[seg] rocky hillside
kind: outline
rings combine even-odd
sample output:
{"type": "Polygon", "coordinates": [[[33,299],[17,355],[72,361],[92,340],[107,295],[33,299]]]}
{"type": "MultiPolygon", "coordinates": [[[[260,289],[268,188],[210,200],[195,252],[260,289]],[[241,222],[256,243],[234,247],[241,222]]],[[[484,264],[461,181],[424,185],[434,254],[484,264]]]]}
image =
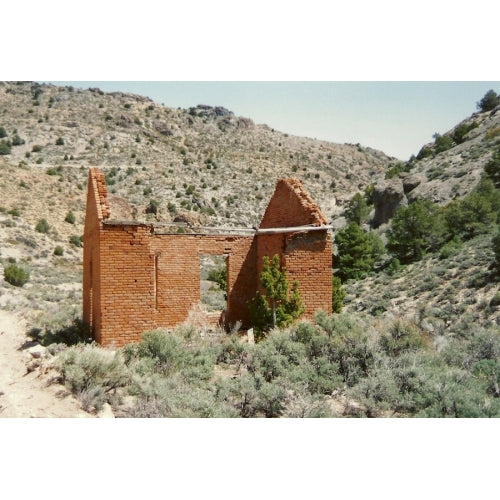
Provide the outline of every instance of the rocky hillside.
{"type": "Polygon", "coordinates": [[[425,256],[422,260],[401,268],[398,272],[379,272],[359,281],[351,280],[345,284],[346,296],[344,303],[344,310],[357,316],[367,316],[385,318],[403,317],[416,323],[424,330],[444,341],[445,336],[463,336],[474,328],[481,327],[485,328],[500,324],[500,279],[494,265],[495,258],[491,242],[491,233],[478,236],[449,252],[444,249],[438,253],[425,256]]]}
{"type": "Polygon", "coordinates": [[[456,197],[461,197],[469,193],[479,180],[485,164],[491,157],[495,145],[500,137],[500,105],[491,111],[474,113],[442,136],[437,136],[434,142],[423,146],[419,154],[422,158],[411,170],[411,174],[422,179],[422,183],[409,193],[409,201],[417,199],[429,199],[438,203],[445,203],[456,197]]]}
{"type": "Polygon", "coordinates": [[[434,142],[424,145],[416,157],[412,157],[407,163],[397,165],[388,171],[384,180],[376,183],[375,190],[375,206],[376,210],[374,218],[375,227],[388,221],[398,208],[419,199],[429,200],[444,205],[457,198],[463,197],[470,193],[478,183],[485,165],[492,156],[494,149],[500,138],[500,105],[492,110],[473,114],[442,135],[436,134],[434,142]]]}
{"type": "Polygon", "coordinates": [[[0,82],[0,248],[0,262],[5,266],[14,261],[31,274],[29,280],[21,289],[0,279],[0,307],[23,311],[31,322],[39,326],[46,321],[64,321],[68,316],[80,314],[81,304],[81,243],[79,239],[83,232],[88,167],[97,165],[105,171],[112,204],[112,218],[124,219],[177,221],[216,226],[250,226],[258,224],[278,178],[292,176],[299,177],[329,218],[343,211],[342,204],[358,190],[383,177],[395,160],[378,151],[358,145],[341,145],[297,137],[256,124],[249,118],[238,117],[225,108],[202,105],[189,109],[171,109],[142,96],[119,93],[105,93],[96,88],[86,90],[27,82],[0,82]],[[158,208],[155,213],[145,213],[151,203],[158,208]],[[48,223],[44,229],[36,226],[42,218],[48,223]]]}
{"type": "MultiPolygon", "coordinates": [[[[1,168],[16,167],[16,172],[26,171],[31,178],[32,172],[56,175],[64,192],[63,200],[70,197],[80,220],[87,166],[99,166],[106,172],[110,192],[125,200],[115,203],[117,217],[142,219],[146,217],[145,210],[152,198],[160,204],[156,218],[170,221],[183,214],[196,221],[208,225],[224,225],[251,226],[258,223],[278,178],[291,175],[300,178],[329,218],[340,212],[339,206],[356,192],[375,180],[384,178],[386,170],[396,161],[381,152],[358,145],[342,145],[293,136],[256,124],[249,118],[238,117],[225,108],[202,105],[188,109],[173,109],[155,103],[145,97],[121,93],[105,93],[95,88],[85,90],[32,83],[2,83],[0,87],[0,125],[8,132],[4,140],[12,142],[10,153],[1,157],[1,168]]],[[[23,203],[24,191],[17,196],[14,189],[9,189],[6,197],[2,191],[4,205],[23,203]]],[[[52,182],[48,180],[44,184],[50,192],[52,182]]],[[[56,213],[58,200],[54,199],[55,205],[51,211],[56,213]]]]}

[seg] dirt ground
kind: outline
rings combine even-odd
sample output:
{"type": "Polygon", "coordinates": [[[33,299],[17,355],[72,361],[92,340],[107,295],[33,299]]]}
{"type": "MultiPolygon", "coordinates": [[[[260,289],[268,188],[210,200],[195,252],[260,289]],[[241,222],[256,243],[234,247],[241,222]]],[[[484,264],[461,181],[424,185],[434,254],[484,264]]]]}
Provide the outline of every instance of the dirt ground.
{"type": "Polygon", "coordinates": [[[26,323],[17,314],[0,308],[0,417],[23,418],[61,417],[65,418],[88,417],[92,416],[82,410],[79,403],[67,390],[54,380],[56,372],[49,367],[43,353],[43,348],[34,345],[26,335],[26,323]]]}

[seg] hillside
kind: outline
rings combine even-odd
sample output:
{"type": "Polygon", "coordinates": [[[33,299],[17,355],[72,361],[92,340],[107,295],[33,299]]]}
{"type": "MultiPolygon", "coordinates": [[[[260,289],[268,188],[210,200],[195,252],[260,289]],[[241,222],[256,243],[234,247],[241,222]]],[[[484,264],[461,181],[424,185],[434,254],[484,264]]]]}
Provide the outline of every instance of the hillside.
{"type": "MultiPolygon", "coordinates": [[[[55,173],[63,183],[58,185],[69,195],[80,219],[84,189],[77,190],[86,183],[86,167],[98,166],[106,172],[111,193],[124,198],[123,209],[117,216],[145,218],[145,209],[151,198],[160,202],[159,219],[170,221],[179,213],[186,213],[208,225],[251,226],[257,224],[278,178],[294,176],[303,180],[307,189],[329,217],[339,212],[337,205],[376,179],[382,179],[388,167],[394,160],[381,152],[358,145],[342,145],[293,136],[256,124],[249,118],[238,117],[225,108],[202,105],[187,110],[169,108],[137,95],[103,92],[98,89],[83,90],[32,83],[2,83],[0,87],[0,126],[4,126],[10,140],[17,135],[24,143],[11,148],[10,154],[2,157],[0,165],[24,169],[30,177],[32,172],[55,173]]],[[[22,196],[16,196],[16,189],[8,189],[3,193],[4,205],[22,203],[22,196]]],[[[48,192],[53,189],[53,183],[45,179],[48,192]]],[[[25,217],[32,219],[30,208],[26,206],[25,217]]],[[[59,210],[56,194],[53,214],[59,210]]]]}
{"type": "Polygon", "coordinates": [[[443,134],[434,134],[435,141],[423,145],[417,156],[413,156],[406,164],[401,164],[389,171],[386,176],[394,184],[399,186],[409,202],[419,199],[427,199],[440,204],[445,204],[456,198],[465,196],[472,191],[479,181],[485,165],[491,157],[495,146],[498,142],[500,135],[500,105],[492,110],[474,113],[443,134]]]}
{"type": "MultiPolygon", "coordinates": [[[[189,354],[179,386],[179,374],[151,389],[147,377],[141,380],[139,406],[116,410],[130,416],[235,416],[234,407],[241,409],[240,416],[366,415],[371,416],[483,416],[498,415],[498,374],[487,366],[488,383],[476,375],[485,360],[498,370],[498,326],[500,322],[500,290],[492,239],[498,224],[498,189],[471,208],[486,216],[480,229],[453,241],[443,233],[439,245],[399,267],[393,267],[387,244],[396,209],[429,199],[436,214],[455,199],[455,208],[473,192],[500,143],[500,107],[474,114],[422,148],[416,157],[403,164],[379,151],[357,145],[341,145],[292,136],[255,123],[224,108],[202,105],[187,110],[168,108],[141,96],[29,83],[0,83],[0,184],[0,261],[3,268],[14,262],[30,273],[29,280],[22,288],[0,280],[0,307],[20,314],[27,327],[52,332],[81,315],[81,248],[88,167],[97,165],[105,172],[112,205],[112,218],[162,221],[221,226],[256,226],[279,177],[298,176],[335,227],[334,236],[346,225],[350,201],[355,193],[375,192],[375,206],[362,224],[364,233],[380,236],[384,249],[377,266],[355,279],[345,279],[344,315],[328,317],[314,331],[302,326],[246,350],[220,332],[218,339],[203,338],[204,369],[197,365],[195,331],[181,327],[178,333],[178,347],[186,341],[189,354]],[[283,367],[283,374],[261,387],[259,369],[264,375],[267,361],[291,341],[290,352],[301,351],[300,372],[283,367]],[[464,379],[475,401],[456,412],[453,405],[441,408],[434,392],[447,377],[453,377],[453,385],[445,385],[447,398],[453,399],[464,379]],[[303,346],[323,338],[327,331],[336,361],[319,356],[320,365],[307,358],[303,346]],[[416,384],[408,402],[404,378],[416,374],[430,396],[424,403],[416,384]],[[354,368],[341,357],[352,348],[360,358],[354,368]],[[251,413],[239,403],[250,394],[256,397],[251,413]],[[280,409],[267,405],[277,394],[286,404],[280,409]],[[182,398],[200,381],[189,404],[182,398]],[[332,331],[346,333],[340,346],[332,331]],[[176,400],[173,409],[165,405],[164,397],[176,400]],[[149,204],[160,207],[156,214],[146,212],[149,204]],[[304,399],[300,389],[305,384],[310,392],[304,399]],[[374,224],[379,211],[388,216],[374,224]],[[199,371],[205,378],[191,375],[199,371]],[[376,393],[383,387],[386,395],[376,393]]],[[[131,349],[122,373],[144,369],[139,354],[131,349]]],[[[104,393],[96,396],[100,406],[108,398],[104,393]]],[[[336,271],[339,261],[338,248],[334,260],[336,271]]],[[[89,409],[94,396],[86,394],[89,409]]]]}
{"type": "Polygon", "coordinates": [[[258,224],[277,180],[291,175],[302,179],[307,189],[330,218],[340,212],[344,202],[375,179],[381,179],[394,160],[378,151],[358,145],[341,145],[292,136],[254,123],[248,118],[237,117],[228,109],[203,105],[185,110],[166,107],[141,96],[121,93],[105,93],[95,88],[85,90],[26,82],[0,82],[0,126],[6,131],[0,141],[11,144],[9,154],[0,155],[0,225],[1,257],[4,263],[14,259],[23,264],[31,274],[29,283],[22,288],[2,282],[0,306],[23,310],[31,318],[65,316],[79,311],[81,292],[81,248],[77,239],[83,232],[88,167],[98,165],[106,174],[113,218],[188,222],[202,225],[250,227],[258,224]],[[50,227],[46,233],[35,231],[36,224],[43,217],[50,227]],[[159,209],[156,215],[145,213],[151,200],[158,202],[159,209]],[[64,221],[71,210],[75,222],[64,221]],[[63,255],[53,255],[56,247],[62,248],[63,255]]]}

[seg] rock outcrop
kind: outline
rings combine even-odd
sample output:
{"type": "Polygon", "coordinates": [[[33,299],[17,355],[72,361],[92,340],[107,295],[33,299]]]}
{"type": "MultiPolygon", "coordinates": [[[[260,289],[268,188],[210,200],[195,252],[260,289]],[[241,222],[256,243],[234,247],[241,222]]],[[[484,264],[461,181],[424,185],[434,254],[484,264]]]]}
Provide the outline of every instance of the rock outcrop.
{"type": "Polygon", "coordinates": [[[374,194],[374,202],[375,212],[373,220],[374,227],[377,227],[389,221],[395,214],[398,209],[402,206],[407,206],[408,202],[401,179],[391,179],[379,182],[375,187],[374,194]]]}

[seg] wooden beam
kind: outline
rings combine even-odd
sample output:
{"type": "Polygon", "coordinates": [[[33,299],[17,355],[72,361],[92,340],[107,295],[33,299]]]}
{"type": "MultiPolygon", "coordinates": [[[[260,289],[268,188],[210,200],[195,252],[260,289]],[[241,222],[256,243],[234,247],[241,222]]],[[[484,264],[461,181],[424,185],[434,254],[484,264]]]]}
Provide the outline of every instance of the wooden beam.
{"type": "Polygon", "coordinates": [[[305,226],[284,227],[280,228],[267,228],[257,229],[256,232],[257,235],[264,234],[273,234],[286,233],[299,232],[320,231],[324,231],[332,229],[333,227],[332,225],[312,226],[307,225],[305,226]]]}

